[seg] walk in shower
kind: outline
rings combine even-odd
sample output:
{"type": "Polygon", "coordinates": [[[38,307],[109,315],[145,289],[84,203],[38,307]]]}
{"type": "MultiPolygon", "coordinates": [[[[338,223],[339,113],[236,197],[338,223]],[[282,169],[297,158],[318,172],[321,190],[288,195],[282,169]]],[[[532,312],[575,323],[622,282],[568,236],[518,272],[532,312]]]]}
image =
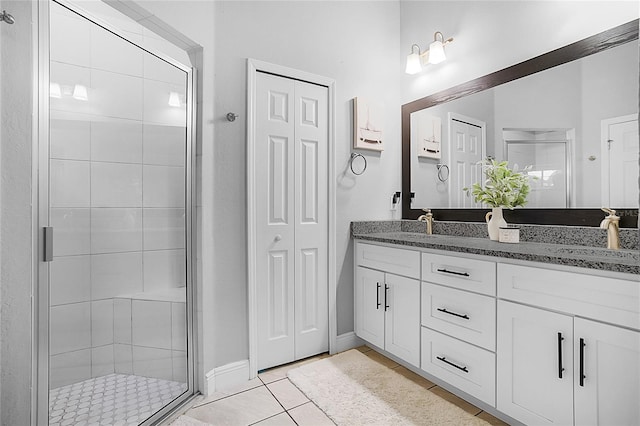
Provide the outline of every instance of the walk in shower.
{"type": "MultiPolygon", "coordinates": [[[[44,111],[47,143],[40,142],[40,208],[44,234],[43,248],[47,271],[40,281],[48,300],[45,314],[42,307],[40,322],[48,332],[48,341],[40,339],[40,370],[41,400],[46,392],[48,424],[53,425],[109,424],[114,425],[151,423],[193,393],[190,245],[192,82],[192,70],[163,54],[152,53],[148,46],[163,43],[158,36],[101,2],[93,2],[94,10],[80,10],[71,2],[48,2],[48,66],[41,69],[42,83],[48,81],[48,108],[44,111]]],[[[44,424],[44,408],[39,407],[39,423],[44,424]]]]}

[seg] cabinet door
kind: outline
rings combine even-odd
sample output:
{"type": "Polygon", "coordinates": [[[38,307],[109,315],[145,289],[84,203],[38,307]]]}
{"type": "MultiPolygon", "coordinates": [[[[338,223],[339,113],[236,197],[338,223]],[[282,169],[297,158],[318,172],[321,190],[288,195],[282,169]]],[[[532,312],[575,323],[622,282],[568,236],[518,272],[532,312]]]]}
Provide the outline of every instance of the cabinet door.
{"type": "Polygon", "coordinates": [[[356,317],[355,330],[358,336],[376,346],[384,348],[384,325],[385,315],[384,295],[385,283],[384,285],[385,274],[381,272],[361,267],[356,267],[355,300],[356,317]]]}
{"type": "Polygon", "coordinates": [[[640,332],[628,330],[583,319],[577,317],[574,324],[575,342],[575,425],[640,425],[640,332]],[[585,376],[580,380],[581,373],[585,376]]]}
{"type": "Polygon", "coordinates": [[[385,350],[418,367],[420,362],[420,285],[418,280],[411,279],[390,274],[385,275],[385,307],[386,311],[385,330],[385,350]]]}
{"type": "Polygon", "coordinates": [[[526,424],[545,425],[573,425],[573,369],[572,364],[573,318],[565,315],[498,300],[497,331],[497,409],[502,412],[526,424]]]}

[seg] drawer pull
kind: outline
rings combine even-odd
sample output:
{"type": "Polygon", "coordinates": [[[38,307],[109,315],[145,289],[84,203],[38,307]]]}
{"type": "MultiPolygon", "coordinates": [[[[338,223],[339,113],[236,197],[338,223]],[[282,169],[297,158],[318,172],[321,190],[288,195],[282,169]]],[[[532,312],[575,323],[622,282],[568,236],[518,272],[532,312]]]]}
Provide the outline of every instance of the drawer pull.
{"type": "Polygon", "coordinates": [[[460,272],[452,271],[445,269],[437,269],[438,272],[442,272],[444,273],[456,275],[461,276],[469,277],[470,275],[466,272],[460,272]]]}
{"type": "Polygon", "coordinates": [[[561,332],[557,332],[558,348],[558,370],[559,378],[562,379],[563,377],[562,372],[563,374],[564,369],[562,365],[562,342],[564,339],[561,332]]]}
{"type": "Polygon", "coordinates": [[[465,314],[463,315],[453,312],[446,310],[448,309],[442,308],[437,308],[437,312],[438,311],[454,316],[468,320],[471,318],[469,316],[465,314]]]}
{"type": "Polygon", "coordinates": [[[584,380],[586,377],[584,374],[584,349],[586,345],[583,338],[578,339],[580,343],[579,354],[579,363],[580,361],[579,370],[579,385],[584,388],[584,380]]]}
{"type": "Polygon", "coordinates": [[[466,373],[468,373],[469,372],[466,366],[462,367],[454,363],[449,361],[444,357],[435,357],[439,360],[462,371],[466,373]]]}
{"type": "Polygon", "coordinates": [[[379,282],[377,283],[376,296],[376,309],[378,310],[381,305],[380,301],[380,297],[379,293],[381,286],[379,282]]]}

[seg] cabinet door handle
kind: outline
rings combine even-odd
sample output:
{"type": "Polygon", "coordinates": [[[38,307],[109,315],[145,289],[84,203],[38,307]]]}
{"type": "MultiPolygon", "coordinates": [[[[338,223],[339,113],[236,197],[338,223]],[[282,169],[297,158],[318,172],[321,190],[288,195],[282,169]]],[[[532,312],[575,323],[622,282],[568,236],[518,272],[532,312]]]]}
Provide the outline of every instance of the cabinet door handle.
{"type": "Polygon", "coordinates": [[[469,316],[465,314],[463,315],[453,312],[449,311],[445,308],[437,308],[437,312],[438,311],[454,316],[468,320],[471,318],[469,316]]]}
{"type": "Polygon", "coordinates": [[[437,269],[438,272],[442,272],[444,273],[456,275],[461,276],[469,277],[470,275],[466,272],[460,272],[452,271],[445,269],[437,269]]]}
{"type": "Polygon", "coordinates": [[[560,379],[564,378],[563,377],[563,373],[564,369],[562,365],[562,342],[564,339],[561,332],[557,332],[558,348],[558,374],[560,379]]]}
{"type": "Polygon", "coordinates": [[[466,373],[468,373],[469,372],[466,366],[462,367],[450,361],[449,361],[444,357],[435,357],[439,360],[462,371],[466,373]]]}
{"type": "Polygon", "coordinates": [[[580,361],[579,370],[580,377],[579,380],[579,385],[584,388],[584,380],[586,377],[584,374],[584,348],[586,345],[583,338],[580,338],[579,341],[580,346],[579,351],[579,363],[580,361]]]}
{"type": "Polygon", "coordinates": [[[379,282],[377,283],[376,296],[376,309],[378,310],[381,305],[380,300],[379,293],[381,286],[379,282]]]}
{"type": "Polygon", "coordinates": [[[43,238],[44,239],[43,243],[44,247],[43,260],[45,262],[49,262],[53,261],[53,227],[44,227],[43,229],[44,233],[43,238]]]}
{"type": "Polygon", "coordinates": [[[388,293],[389,287],[385,282],[385,291],[384,304],[385,304],[384,309],[385,313],[387,311],[389,307],[388,302],[388,293]]]}

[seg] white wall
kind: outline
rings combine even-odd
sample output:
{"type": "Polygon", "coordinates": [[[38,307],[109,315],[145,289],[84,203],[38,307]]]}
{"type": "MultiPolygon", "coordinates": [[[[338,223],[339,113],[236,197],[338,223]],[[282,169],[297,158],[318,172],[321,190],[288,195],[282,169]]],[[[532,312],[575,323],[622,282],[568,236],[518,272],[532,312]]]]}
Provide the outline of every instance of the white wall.
{"type": "Polygon", "coordinates": [[[0,6],[15,17],[14,25],[0,24],[1,47],[0,52],[3,59],[1,65],[0,97],[3,105],[0,130],[2,143],[0,147],[0,198],[3,202],[0,206],[0,256],[2,260],[0,275],[0,298],[2,302],[0,316],[0,393],[1,399],[0,425],[27,425],[30,420],[31,390],[31,352],[32,348],[31,293],[32,265],[31,223],[32,85],[31,72],[33,68],[32,55],[32,2],[5,1],[0,6]]]}
{"type": "Polygon", "coordinates": [[[396,1],[382,2],[238,2],[216,2],[216,28],[215,165],[215,262],[216,289],[220,302],[215,305],[216,346],[216,363],[220,365],[248,357],[247,336],[246,221],[246,133],[246,58],[254,58],[336,79],[336,113],[337,247],[335,254],[338,274],[337,315],[339,334],[353,330],[352,245],[349,234],[349,223],[354,220],[391,218],[390,206],[393,192],[400,190],[399,72],[402,66],[398,56],[399,7],[396,1]],[[357,96],[378,100],[385,105],[385,151],[381,154],[362,151],[367,157],[369,167],[362,176],[356,177],[346,171],[352,143],[352,124],[351,99],[357,96]],[[239,113],[241,117],[231,124],[222,118],[228,111],[239,113]]]}
{"type": "Polygon", "coordinates": [[[402,104],[504,68],[632,20],[638,18],[638,5],[637,1],[455,1],[401,1],[401,50],[405,58],[410,52],[410,46],[416,42],[424,50],[433,39],[433,32],[440,31],[447,37],[454,37],[454,42],[446,46],[447,61],[415,75],[403,75],[402,80],[402,104]]]}

